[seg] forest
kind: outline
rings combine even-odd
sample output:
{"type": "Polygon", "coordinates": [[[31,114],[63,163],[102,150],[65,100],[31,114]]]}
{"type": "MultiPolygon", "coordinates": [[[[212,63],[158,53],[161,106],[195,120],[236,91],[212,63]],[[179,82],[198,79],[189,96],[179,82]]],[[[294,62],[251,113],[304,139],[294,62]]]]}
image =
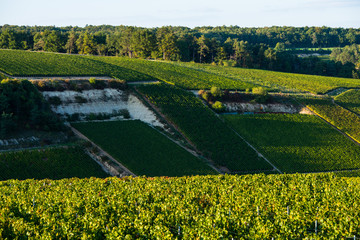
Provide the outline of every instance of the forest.
{"type": "Polygon", "coordinates": [[[354,78],[359,78],[359,61],[358,56],[360,40],[360,29],[331,28],[327,27],[276,27],[254,28],[241,28],[237,26],[207,27],[198,27],[192,28],[167,26],[159,28],[144,28],[128,26],[112,26],[108,25],[79,27],[31,26],[15,26],[5,25],[0,27],[0,49],[16,49],[90,55],[113,56],[127,56],[131,58],[147,58],[189,62],[210,63],[220,65],[263,69],[288,72],[354,78]],[[313,56],[303,58],[296,55],[300,48],[307,52],[313,52],[305,49],[315,48],[314,53],[325,51],[321,49],[332,47],[331,59],[326,60],[313,56]]]}

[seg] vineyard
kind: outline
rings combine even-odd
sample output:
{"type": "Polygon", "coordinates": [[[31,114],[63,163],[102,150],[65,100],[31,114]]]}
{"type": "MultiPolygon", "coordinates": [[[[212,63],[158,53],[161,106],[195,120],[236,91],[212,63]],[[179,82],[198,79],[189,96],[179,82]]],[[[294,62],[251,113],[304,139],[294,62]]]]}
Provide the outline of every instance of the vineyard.
{"type": "Polygon", "coordinates": [[[341,87],[352,88],[360,88],[360,81],[356,79],[342,78],[330,77],[311,75],[287,73],[254,69],[249,69],[233,67],[221,67],[204,64],[184,63],[173,62],[172,64],[215,74],[251,84],[266,86],[271,89],[283,91],[289,90],[296,91],[297,90],[323,94],[333,89],[341,87]]]}
{"type": "Polygon", "coordinates": [[[239,89],[244,90],[250,87],[250,89],[257,86],[252,83],[247,83],[243,81],[236,80],[223,76],[198,70],[157,61],[148,61],[136,59],[113,57],[95,57],[93,58],[106,63],[111,64],[152,76],[155,78],[163,81],[172,84],[188,89],[210,89],[213,85],[225,89],[239,89]]]}
{"type": "Polygon", "coordinates": [[[177,176],[205,174],[216,174],[213,170],[202,161],[180,147],[155,130],[140,121],[111,121],[109,122],[77,123],[72,125],[76,128],[106,151],[137,175],[156,176],[177,176]]]}
{"type": "Polygon", "coordinates": [[[259,158],[256,152],[252,149],[209,109],[197,98],[193,94],[176,87],[163,84],[138,86],[138,90],[141,92],[166,115],[169,120],[177,125],[182,133],[193,143],[195,144],[198,150],[211,159],[219,166],[225,166],[233,172],[240,171],[267,170],[272,170],[271,166],[266,163],[263,159],[259,158]]]}
{"type": "Polygon", "coordinates": [[[341,105],[342,106],[358,114],[360,114],[360,89],[351,89],[335,97],[335,101],[341,105]]]}
{"type": "Polygon", "coordinates": [[[32,52],[12,50],[0,50],[0,70],[14,76],[30,76],[34,77],[39,76],[107,76],[116,77],[128,81],[136,81],[153,80],[153,78],[144,74],[117,66],[104,63],[101,61],[97,61],[98,58],[93,58],[77,55],[60,54],[39,52],[32,52]]]}
{"type": "Polygon", "coordinates": [[[316,98],[309,97],[301,99],[307,107],[327,121],[335,126],[343,132],[350,136],[351,138],[360,143],[360,117],[353,113],[339,106],[332,103],[331,99],[323,98],[316,98]]]}
{"type": "Polygon", "coordinates": [[[213,85],[225,89],[236,89],[241,90],[250,89],[259,86],[263,86],[273,90],[282,91],[308,91],[314,93],[323,93],[339,87],[356,88],[360,87],[360,83],[355,79],[339,78],[309,75],[286,73],[262,70],[215,66],[203,64],[186,63],[153,61],[120,57],[101,57],[61,54],[38,52],[31,52],[16,50],[0,50],[0,70],[15,76],[90,76],[105,76],[116,77],[123,80],[130,81],[145,81],[158,79],[188,89],[210,89],[213,85]]]}
{"type": "Polygon", "coordinates": [[[100,166],[96,163],[79,147],[72,147],[68,148],[57,148],[21,151],[9,152],[4,152],[0,153],[0,181],[10,179],[28,179],[32,178],[37,179],[43,179],[47,178],[54,179],[58,179],[76,177],[82,178],[87,177],[107,177],[108,175],[102,170],[100,166]]]}
{"type": "Polygon", "coordinates": [[[287,239],[343,239],[360,236],[360,212],[358,207],[360,203],[360,178],[340,178],[332,174],[292,175],[200,176],[176,178],[132,178],[84,179],[44,180],[38,181],[32,180],[20,181],[12,180],[0,182],[0,238],[5,239],[136,239],[287,239]]]}
{"type": "Polygon", "coordinates": [[[237,131],[254,145],[273,163],[281,170],[288,173],[299,172],[314,172],[360,168],[360,149],[358,145],[352,142],[320,119],[315,116],[310,115],[288,114],[261,114],[257,115],[228,115],[224,117],[237,131]]]}

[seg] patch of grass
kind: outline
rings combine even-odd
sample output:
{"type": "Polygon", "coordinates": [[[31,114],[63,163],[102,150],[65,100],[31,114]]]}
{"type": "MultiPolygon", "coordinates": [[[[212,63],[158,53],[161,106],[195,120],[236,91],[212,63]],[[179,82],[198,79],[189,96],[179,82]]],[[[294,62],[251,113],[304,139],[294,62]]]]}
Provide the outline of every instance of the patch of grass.
{"type": "Polygon", "coordinates": [[[179,176],[205,174],[214,174],[215,172],[201,160],[197,158],[164,136],[141,121],[112,121],[108,122],[77,123],[72,125],[97,144],[125,166],[138,175],[155,176],[179,176]]]}
{"type": "Polygon", "coordinates": [[[295,114],[267,114],[265,115],[230,115],[224,116],[228,123],[249,141],[272,162],[283,171],[288,173],[301,172],[314,172],[360,168],[360,147],[327,124],[315,116],[295,114]]]}

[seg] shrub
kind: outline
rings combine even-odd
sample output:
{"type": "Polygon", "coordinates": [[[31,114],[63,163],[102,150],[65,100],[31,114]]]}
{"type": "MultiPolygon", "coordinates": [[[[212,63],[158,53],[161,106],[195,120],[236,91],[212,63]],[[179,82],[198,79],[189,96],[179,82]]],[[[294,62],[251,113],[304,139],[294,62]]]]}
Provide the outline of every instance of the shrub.
{"type": "Polygon", "coordinates": [[[88,102],[87,99],[86,99],[83,97],[79,96],[75,96],[75,102],[77,103],[81,103],[79,104],[83,103],[87,103],[88,102]]]}
{"type": "Polygon", "coordinates": [[[211,93],[207,92],[205,92],[201,95],[204,100],[209,101],[210,101],[210,100],[212,97],[211,93]]]}
{"type": "Polygon", "coordinates": [[[256,95],[254,101],[258,103],[266,103],[268,101],[269,97],[267,90],[261,87],[257,87],[259,88],[253,88],[252,91],[253,94],[256,95]]]}
{"type": "Polygon", "coordinates": [[[222,102],[218,101],[216,101],[213,105],[212,103],[212,107],[215,111],[220,112],[224,111],[225,109],[225,108],[222,102]]]}
{"type": "Polygon", "coordinates": [[[61,99],[57,96],[52,96],[54,97],[49,97],[48,102],[52,105],[58,106],[62,103],[61,99]]]}
{"type": "Polygon", "coordinates": [[[220,88],[219,88],[215,86],[213,86],[210,91],[213,97],[214,96],[215,98],[219,98],[223,96],[223,94],[220,88]]]}

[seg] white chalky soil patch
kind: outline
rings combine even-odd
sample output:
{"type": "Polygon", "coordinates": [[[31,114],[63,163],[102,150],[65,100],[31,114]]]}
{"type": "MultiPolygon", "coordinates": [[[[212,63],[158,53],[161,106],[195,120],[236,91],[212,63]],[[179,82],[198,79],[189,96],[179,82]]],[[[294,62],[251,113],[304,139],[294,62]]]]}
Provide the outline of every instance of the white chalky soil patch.
{"type": "Polygon", "coordinates": [[[274,104],[269,104],[249,103],[243,103],[229,102],[225,102],[224,105],[226,110],[231,112],[235,111],[248,112],[269,112],[269,113],[273,112],[290,113],[292,114],[296,113],[305,114],[311,114],[310,112],[303,108],[298,108],[292,105],[288,104],[289,105],[276,103],[274,104]]]}
{"type": "Polygon", "coordinates": [[[50,97],[59,97],[62,103],[60,106],[52,106],[52,110],[58,114],[63,115],[68,114],[70,115],[75,113],[84,114],[98,114],[102,113],[109,114],[125,109],[129,112],[131,119],[141,120],[146,123],[164,128],[163,124],[159,121],[154,113],[148,108],[133,94],[123,91],[115,89],[106,89],[102,90],[85,90],[81,92],[71,91],[65,91],[61,92],[53,91],[46,91],[42,92],[43,96],[47,99],[50,97]],[[76,96],[86,99],[87,103],[76,103],[76,96]]]}

